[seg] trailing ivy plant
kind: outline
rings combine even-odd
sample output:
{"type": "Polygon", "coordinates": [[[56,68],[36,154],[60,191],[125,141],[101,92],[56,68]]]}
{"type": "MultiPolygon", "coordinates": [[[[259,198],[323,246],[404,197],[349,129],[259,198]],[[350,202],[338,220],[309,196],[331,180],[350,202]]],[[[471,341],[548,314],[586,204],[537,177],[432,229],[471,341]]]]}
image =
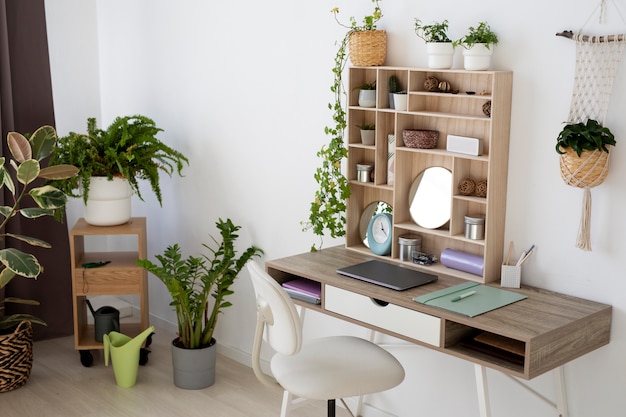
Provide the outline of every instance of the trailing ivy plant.
{"type": "Polygon", "coordinates": [[[452,42],[447,33],[448,29],[448,21],[444,20],[441,22],[435,22],[430,25],[423,25],[419,18],[415,18],[415,31],[416,35],[428,43],[443,43],[452,42]]]}
{"type": "MultiPolygon", "coordinates": [[[[380,0],[370,0],[375,4],[373,13],[364,17],[360,26],[354,17],[350,17],[350,26],[344,25],[337,18],[338,8],[331,9],[336,21],[342,26],[348,28],[348,32],[339,43],[332,70],[334,77],[330,90],[333,94],[333,101],[327,105],[332,112],[333,125],[324,127],[325,134],[331,138],[316,154],[322,161],[322,165],[315,170],[314,178],[318,185],[310,210],[308,221],[302,221],[303,231],[312,230],[314,234],[323,237],[326,230],[332,238],[345,236],[345,231],[347,200],[350,195],[350,188],[348,180],[342,172],[342,160],[348,156],[348,151],[344,143],[344,137],[346,126],[346,112],[345,107],[346,93],[343,81],[343,72],[348,59],[348,47],[351,34],[358,31],[376,30],[376,23],[383,16],[379,5],[380,0]]],[[[315,251],[319,248],[313,243],[311,250],[315,251]]],[[[323,245],[320,241],[319,249],[323,245]]]]}

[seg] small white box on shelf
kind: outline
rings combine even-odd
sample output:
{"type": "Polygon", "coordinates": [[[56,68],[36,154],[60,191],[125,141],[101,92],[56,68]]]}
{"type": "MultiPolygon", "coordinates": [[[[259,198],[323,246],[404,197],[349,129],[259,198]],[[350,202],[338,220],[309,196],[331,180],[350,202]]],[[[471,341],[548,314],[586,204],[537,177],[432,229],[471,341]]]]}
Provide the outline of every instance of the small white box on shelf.
{"type": "Polygon", "coordinates": [[[452,152],[467,154],[477,156],[482,155],[483,151],[483,147],[481,139],[476,138],[466,137],[454,135],[447,135],[447,145],[446,147],[447,151],[452,152]]]}
{"type": "Polygon", "coordinates": [[[501,287],[516,288],[520,288],[521,280],[521,266],[511,265],[502,265],[501,274],[501,287]]]}

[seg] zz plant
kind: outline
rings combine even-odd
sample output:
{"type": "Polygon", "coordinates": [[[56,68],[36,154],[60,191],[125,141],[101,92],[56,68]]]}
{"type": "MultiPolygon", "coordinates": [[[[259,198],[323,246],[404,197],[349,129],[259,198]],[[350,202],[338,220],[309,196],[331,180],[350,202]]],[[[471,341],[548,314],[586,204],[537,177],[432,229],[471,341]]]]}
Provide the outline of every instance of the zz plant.
{"type": "Polygon", "coordinates": [[[147,260],[138,260],[137,264],[153,274],[164,283],[172,298],[170,305],[174,306],[176,312],[178,325],[178,337],[174,342],[176,346],[188,349],[198,349],[209,346],[214,343],[213,334],[222,310],[232,305],[225,297],[234,293],[230,288],[238,274],[249,260],[264,253],[261,249],[251,245],[238,258],[234,247],[240,226],[234,225],[232,221],[219,219],[216,224],[221,236],[221,242],[211,237],[216,246],[201,245],[211,253],[183,258],[180,246],[176,244],[167,247],[163,254],[156,255],[159,265],[147,260]],[[214,299],[210,307],[210,297],[214,299]]]}

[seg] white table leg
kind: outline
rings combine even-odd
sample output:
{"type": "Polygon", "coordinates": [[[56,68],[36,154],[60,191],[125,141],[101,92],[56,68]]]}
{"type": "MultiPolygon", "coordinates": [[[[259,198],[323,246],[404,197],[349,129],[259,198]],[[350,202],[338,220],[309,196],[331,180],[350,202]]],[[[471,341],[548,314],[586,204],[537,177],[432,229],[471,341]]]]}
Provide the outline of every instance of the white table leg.
{"type": "Polygon", "coordinates": [[[490,417],[491,415],[490,405],[488,391],[488,387],[486,369],[485,367],[481,365],[475,364],[475,371],[477,390],[479,407],[480,417],[490,417]]]}
{"type": "Polygon", "coordinates": [[[560,417],[568,417],[567,396],[565,386],[564,371],[562,366],[554,369],[553,373],[555,385],[556,397],[556,408],[558,413],[560,417]]]}

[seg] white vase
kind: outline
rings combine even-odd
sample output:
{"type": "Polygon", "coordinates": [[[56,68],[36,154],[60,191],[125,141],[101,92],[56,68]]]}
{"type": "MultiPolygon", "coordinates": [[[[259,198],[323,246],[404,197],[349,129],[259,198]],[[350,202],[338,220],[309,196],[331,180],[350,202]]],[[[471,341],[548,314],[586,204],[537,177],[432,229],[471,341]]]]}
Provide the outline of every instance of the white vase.
{"type": "Polygon", "coordinates": [[[367,145],[375,145],[375,130],[369,130],[361,129],[360,134],[361,132],[361,138],[362,144],[367,145]]]}
{"type": "Polygon", "coordinates": [[[88,198],[84,214],[85,221],[89,224],[97,226],[110,226],[123,224],[129,221],[131,217],[131,202],[132,190],[129,183],[126,179],[116,178],[109,180],[105,177],[91,177],[88,198]]]}
{"type": "Polygon", "coordinates": [[[360,90],[359,93],[358,103],[360,107],[372,108],[376,107],[376,90],[360,90]]]}
{"type": "Polygon", "coordinates": [[[464,60],[464,68],[467,70],[472,70],[476,71],[489,69],[494,46],[495,45],[479,44],[475,44],[469,48],[464,48],[463,52],[464,60]]]}
{"type": "Polygon", "coordinates": [[[394,102],[395,110],[400,111],[406,111],[408,108],[408,94],[400,94],[394,93],[394,102]]]}
{"type": "Polygon", "coordinates": [[[428,67],[435,69],[449,69],[453,67],[454,45],[450,42],[434,42],[426,44],[428,57],[428,67]]]}

